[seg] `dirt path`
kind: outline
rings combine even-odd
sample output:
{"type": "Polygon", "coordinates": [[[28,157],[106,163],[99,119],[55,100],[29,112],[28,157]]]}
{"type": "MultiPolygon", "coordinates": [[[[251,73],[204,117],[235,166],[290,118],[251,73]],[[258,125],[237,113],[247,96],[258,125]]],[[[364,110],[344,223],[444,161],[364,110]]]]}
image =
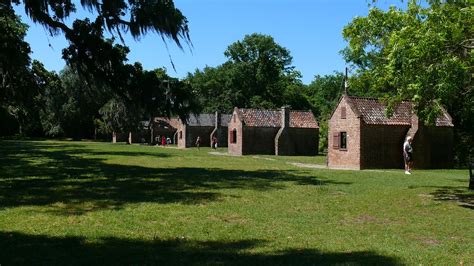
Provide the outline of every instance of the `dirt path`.
{"type": "Polygon", "coordinates": [[[308,164],[304,163],[290,162],[285,162],[288,164],[299,167],[305,168],[322,169],[327,169],[327,167],[326,165],[318,164],[308,164]]]}

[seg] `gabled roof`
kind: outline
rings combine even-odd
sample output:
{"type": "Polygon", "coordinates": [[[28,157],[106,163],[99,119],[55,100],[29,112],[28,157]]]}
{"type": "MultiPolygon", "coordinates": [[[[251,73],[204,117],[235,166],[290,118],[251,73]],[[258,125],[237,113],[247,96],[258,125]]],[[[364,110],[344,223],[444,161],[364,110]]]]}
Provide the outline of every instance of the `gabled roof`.
{"type": "Polygon", "coordinates": [[[391,117],[386,117],[386,104],[379,100],[374,98],[356,97],[349,96],[348,99],[352,105],[353,108],[357,109],[364,122],[367,124],[394,125],[411,125],[412,111],[412,106],[411,102],[403,101],[396,105],[393,109],[393,113],[391,117]]]}
{"type": "Polygon", "coordinates": [[[438,118],[437,117],[435,122],[436,126],[448,126],[452,127],[454,126],[452,120],[452,118],[446,110],[441,106],[440,105],[442,113],[438,118]]]}
{"type": "MultiPolygon", "coordinates": [[[[238,115],[240,119],[246,126],[253,127],[274,127],[281,128],[281,110],[276,110],[254,109],[236,108],[238,115]]],[[[290,127],[297,128],[319,128],[318,124],[311,111],[297,111],[291,110],[289,113],[289,123],[290,127]]]]}
{"type": "Polygon", "coordinates": [[[319,128],[319,126],[312,112],[310,111],[292,111],[294,110],[290,111],[290,127],[297,128],[319,128]]]}
{"type": "MultiPolygon", "coordinates": [[[[361,118],[366,124],[383,125],[406,125],[410,126],[412,124],[413,108],[413,103],[410,101],[403,101],[393,107],[393,113],[391,117],[386,117],[386,111],[387,105],[379,99],[366,97],[358,97],[343,95],[341,99],[346,99],[348,104],[357,116],[361,118]]],[[[452,119],[445,109],[441,107],[442,113],[435,121],[435,126],[453,126],[452,119]]]]}
{"type": "Polygon", "coordinates": [[[246,126],[259,127],[281,127],[280,124],[281,124],[280,111],[276,110],[252,109],[247,109],[241,108],[243,109],[237,109],[237,113],[240,119],[246,126]]]}

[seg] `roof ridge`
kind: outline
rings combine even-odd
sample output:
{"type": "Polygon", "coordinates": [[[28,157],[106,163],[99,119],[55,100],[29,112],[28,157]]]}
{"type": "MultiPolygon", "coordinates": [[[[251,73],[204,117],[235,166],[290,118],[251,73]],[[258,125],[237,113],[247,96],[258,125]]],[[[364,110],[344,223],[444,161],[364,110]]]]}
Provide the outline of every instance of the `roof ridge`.
{"type": "Polygon", "coordinates": [[[257,108],[238,108],[236,109],[243,110],[255,110],[270,111],[280,111],[280,109],[273,109],[257,108]]]}
{"type": "MultiPolygon", "coordinates": [[[[362,99],[371,100],[379,101],[383,100],[380,98],[365,96],[348,96],[350,95],[346,96],[352,99],[362,99]]],[[[414,102],[410,100],[408,100],[404,99],[406,100],[401,100],[401,102],[405,102],[412,103],[414,102]]]]}
{"type": "Polygon", "coordinates": [[[298,110],[290,109],[290,113],[291,111],[302,112],[311,112],[312,114],[312,111],[310,110],[298,110]]]}

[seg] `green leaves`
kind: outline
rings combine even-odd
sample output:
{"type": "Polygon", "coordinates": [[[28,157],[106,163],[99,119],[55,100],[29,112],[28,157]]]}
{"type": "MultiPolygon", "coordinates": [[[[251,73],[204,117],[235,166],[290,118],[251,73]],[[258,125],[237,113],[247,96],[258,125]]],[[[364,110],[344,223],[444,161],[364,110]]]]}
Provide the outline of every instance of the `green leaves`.
{"type": "Polygon", "coordinates": [[[468,131],[474,136],[472,108],[465,108],[466,105],[472,105],[474,98],[472,90],[473,66],[473,48],[468,45],[474,34],[474,11],[469,1],[429,1],[430,5],[422,6],[415,1],[409,1],[405,10],[392,7],[387,11],[383,11],[376,8],[372,9],[367,17],[355,19],[343,29],[343,35],[349,44],[342,52],[346,60],[354,65],[356,69],[355,82],[369,87],[372,92],[386,94],[390,103],[394,103],[402,99],[414,100],[417,115],[428,124],[433,124],[440,111],[439,103],[446,106],[453,117],[455,125],[462,131],[468,131]]]}
{"type": "Polygon", "coordinates": [[[300,80],[301,74],[291,66],[292,58],[289,51],[285,48],[277,44],[271,36],[254,33],[246,36],[240,41],[230,44],[224,54],[228,57],[228,61],[215,68],[207,67],[202,70],[197,70],[192,74],[188,75],[187,80],[191,85],[197,96],[204,112],[213,112],[217,110],[230,113],[235,106],[246,108],[278,108],[284,105],[290,105],[294,108],[309,109],[309,105],[303,95],[304,87],[300,80]]]}

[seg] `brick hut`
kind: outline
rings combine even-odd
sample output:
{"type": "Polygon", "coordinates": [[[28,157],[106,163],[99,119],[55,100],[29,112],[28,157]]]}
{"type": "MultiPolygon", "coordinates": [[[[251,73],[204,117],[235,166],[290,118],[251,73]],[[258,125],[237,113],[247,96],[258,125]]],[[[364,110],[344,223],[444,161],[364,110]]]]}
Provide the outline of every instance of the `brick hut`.
{"type": "Polygon", "coordinates": [[[214,135],[218,138],[218,146],[223,147],[227,146],[227,125],[230,119],[230,115],[217,113],[213,114],[191,114],[184,123],[180,118],[176,135],[178,147],[183,148],[194,147],[197,137],[200,136],[201,140],[201,146],[211,146],[211,140],[214,135]]]}
{"type": "Polygon", "coordinates": [[[158,136],[162,137],[164,135],[167,139],[168,137],[172,138],[175,134],[177,129],[178,122],[178,118],[154,117],[152,127],[149,126],[149,121],[144,120],[139,122],[139,129],[128,133],[112,133],[112,142],[114,143],[118,142],[139,143],[150,143],[150,139],[153,138],[153,143],[161,143],[161,138],[159,141],[157,138],[158,136]]]}
{"type": "Polygon", "coordinates": [[[341,98],[329,121],[328,144],[328,167],[333,168],[364,169],[371,168],[403,168],[402,145],[407,136],[413,137],[414,157],[414,167],[419,168],[447,168],[452,167],[453,159],[453,126],[451,117],[443,107],[441,116],[437,118],[434,126],[424,126],[413,112],[412,102],[404,101],[395,106],[391,117],[386,117],[386,106],[382,101],[372,98],[354,97],[344,94],[341,98]]]}
{"type": "Polygon", "coordinates": [[[159,135],[160,137],[164,136],[171,139],[173,144],[174,143],[175,143],[173,136],[176,134],[179,123],[177,118],[159,117],[155,117],[153,123],[154,121],[153,126],[150,135],[154,138],[153,142],[156,143],[161,143],[161,139],[159,140],[157,139],[159,135]]]}
{"type": "Polygon", "coordinates": [[[282,107],[282,110],[273,110],[243,109],[235,108],[229,123],[229,134],[228,149],[229,153],[235,155],[258,154],[293,155],[317,155],[318,151],[319,135],[319,126],[311,111],[297,111],[282,107]]]}

